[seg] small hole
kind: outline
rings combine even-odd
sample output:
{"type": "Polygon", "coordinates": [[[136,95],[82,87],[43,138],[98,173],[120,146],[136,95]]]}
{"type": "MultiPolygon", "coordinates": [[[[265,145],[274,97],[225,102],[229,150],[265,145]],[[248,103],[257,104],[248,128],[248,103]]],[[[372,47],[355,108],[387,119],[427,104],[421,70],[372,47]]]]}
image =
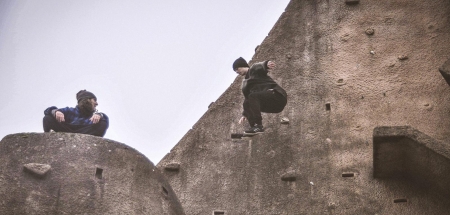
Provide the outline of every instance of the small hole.
{"type": "Polygon", "coordinates": [[[326,110],[329,111],[331,110],[331,107],[330,103],[326,103],[326,110]]]}
{"type": "Polygon", "coordinates": [[[225,215],[225,212],[223,211],[214,211],[213,215],[225,215]]]}
{"type": "Polygon", "coordinates": [[[102,179],[102,175],[103,169],[99,168],[98,169],[97,167],[95,175],[97,177],[95,178],[102,179]]]}
{"type": "Polygon", "coordinates": [[[343,83],[345,81],[342,79],[338,79],[337,83],[343,83]]]}
{"type": "Polygon", "coordinates": [[[170,194],[169,193],[165,187],[163,185],[162,187],[163,193],[166,195],[170,194]]]}
{"type": "Polygon", "coordinates": [[[394,203],[406,203],[407,201],[407,199],[396,199],[395,198],[394,203]]]}
{"type": "Polygon", "coordinates": [[[354,177],[354,173],[342,173],[342,177],[354,177]]]}

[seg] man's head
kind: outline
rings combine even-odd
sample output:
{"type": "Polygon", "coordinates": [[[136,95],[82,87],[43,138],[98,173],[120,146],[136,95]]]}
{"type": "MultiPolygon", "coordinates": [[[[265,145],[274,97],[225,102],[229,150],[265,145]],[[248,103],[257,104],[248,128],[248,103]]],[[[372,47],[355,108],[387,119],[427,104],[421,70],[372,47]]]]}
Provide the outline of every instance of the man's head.
{"type": "Polygon", "coordinates": [[[76,95],[77,100],[78,102],[82,99],[87,99],[94,98],[95,100],[97,99],[95,95],[93,93],[86,90],[80,90],[76,95]]]}
{"type": "Polygon", "coordinates": [[[84,90],[80,90],[76,95],[78,103],[78,107],[82,110],[81,111],[87,114],[91,114],[95,112],[96,110],[96,106],[98,105],[96,96],[92,93],[88,91],[84,90]]]}
{"type": "Polygon", "coordinates": [[[246,74],[249,68],[249,66],[245,59],[241,57],[237,59],[236,59],[233,64],[233,70],[237,73],[242,76],[246,74]]]}

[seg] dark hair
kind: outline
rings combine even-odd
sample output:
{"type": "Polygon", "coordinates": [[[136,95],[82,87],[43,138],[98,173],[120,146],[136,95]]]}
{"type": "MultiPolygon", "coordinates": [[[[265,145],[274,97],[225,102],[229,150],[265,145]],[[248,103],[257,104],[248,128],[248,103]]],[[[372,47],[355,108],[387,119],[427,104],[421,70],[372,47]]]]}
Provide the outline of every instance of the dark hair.
{"type": "Polygon", "coordinates": [[[91,98],[95,98],[96,101],[96,97],[93,93],[86,90],[80,90],[76,95],[77,101],[80,101],[82,99],[91,98]]]}
{"type": "Polygon", "coordinates": [[[236,72],[237,68],[242,67],[249,67],[249,66],[245,59],[241,57],[237,59],[236,59],[233,64],[233,67],[232,65],[234,72],[235,70],[236,72]]]}

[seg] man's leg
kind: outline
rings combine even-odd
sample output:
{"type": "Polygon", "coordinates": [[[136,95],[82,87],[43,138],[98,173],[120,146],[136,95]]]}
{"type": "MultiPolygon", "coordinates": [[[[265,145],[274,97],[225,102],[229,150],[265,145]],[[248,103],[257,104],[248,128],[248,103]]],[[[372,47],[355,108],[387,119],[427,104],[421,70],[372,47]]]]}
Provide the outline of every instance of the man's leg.
{"type": "Polygon", "coordinates": [[[92,134],[96,136],[103,137],[106,133],[107,128],[108,130],[109,124],[107,121],[103,120],[100,120],[102,121],[98,121],[100,122],[96,124],[97,126],[98,127],[94,130],[97,130],[92,134]]]}
{"type": "Polygon", "coordinates": [[[56,132],[67,132],[72,133],[73,131],[72,129],[62,123],[57,122],[57,121],[54,117],[50,115],[46,115],[43,119],[43,126],[44,132],[50,132],[51,129],[55,131],[56,132]]]}
{"type": "Polygon", "coordinates": [[[106,131],[109,126],[108,122],[105,120],[101,120],[96,124],[82,126],[74,131],[76,133],[87,134],[102,137],[105,135],[106,131]]]}
{"type": "Polygon", "coordinates": [[[277,113],[281,112],[284,108],[287,102],[287,100],[284,96],[277,92],[272,90],[273,91],[265,91],[253,93],[249,94],[247,99],[245,99],[244,104],[244,112],[248,113],[248,119],[251,126],[255,124],[262,125],[262,119],[261,112],[272,113],[277,113]]]}
{"type": "Polygon", "coordinates": [[[248,122],[251,128],[252,127],[256,124],[255,123],[254,118],[252,113],[249,111],[252,111],[251,107],[250,109],[250,104],[249,99],[245,99],[243,105],[244,110],[244,114],[247,119],[248,122]]]}
{"type": "Polygon", "coordinates": [[[43,121],[43,128],[44,132],[50,132],[50,131],[52,128],[52,120],[48,119],[50,117],[54,118],[53,117],[49,115],[45,115],[47,116],[44,116],[43,121]]]}
{"type": "Polygon", "coordinates": [[[263,91],[265,92],[260,92],[250,93],[247,98],[244,102],[244,112],[248,113],[248,117],[247,118],[252,128],[255,124],[262,125],[261,106],[261,101],[264,100],[265,95],[266,97],[267,92],[263,91]]]}
{"type": "Polygon", "coordinates": [[[287,98],[285,97],[281,94],[275,91],[268,91],[272,93],[266,94],[260,99],[260,108],[261,112],[268,113],[279,113],[283,110],[287,103],[287,98]]]}

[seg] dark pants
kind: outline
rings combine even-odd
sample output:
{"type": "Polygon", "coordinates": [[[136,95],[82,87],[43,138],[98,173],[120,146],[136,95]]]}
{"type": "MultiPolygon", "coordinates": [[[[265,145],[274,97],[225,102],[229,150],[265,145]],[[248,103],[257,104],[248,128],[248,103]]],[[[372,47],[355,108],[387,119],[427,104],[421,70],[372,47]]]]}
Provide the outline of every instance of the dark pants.
{"type": "Polygon", "coordinates": [[[77,133],[94,135],[96,136],[103,137],[105,134],[108,127],[108,122],[104,120],[100,120],[98,123],[90,125],[70,125],[63,122],[58,122],[54,117],[50,115],[46,115],[43,119],[43,124],[44,132],[49,132],[51,128],[54,132],[58,132],[77,133]]]}
{"type": "Polygon", "coordinates": [[[262,125],[262,119],[261,112],[270,113],[278,113],[282,111],[286,105],[287,101],[286,97],[279,93],[273,90],[268,90],[270,91],[266,91],[250,93],[244,101],[243,105],[244,111],[244,115],[247,119],[251,127],[255,125],[255,124],[262,125]]]}

